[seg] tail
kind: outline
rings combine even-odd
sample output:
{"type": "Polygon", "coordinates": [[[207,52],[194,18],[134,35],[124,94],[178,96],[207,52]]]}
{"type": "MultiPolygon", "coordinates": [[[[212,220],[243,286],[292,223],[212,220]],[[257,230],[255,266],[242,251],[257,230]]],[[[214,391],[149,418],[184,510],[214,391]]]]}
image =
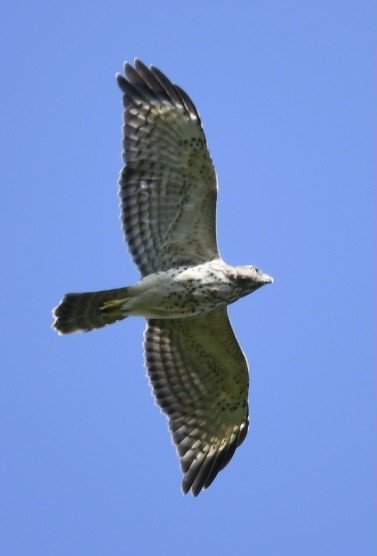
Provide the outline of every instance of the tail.
{"type": "Polygon", "coordinates": [[[58,306],[52,311],[55,318],[53,326],[60,334],[66,334],[81,331],[88,331],[99,328],[125,318],[127,315],[122,307],[127,298],[127,292],[128,288],[124,288],[88,293],[72,293],[66,294],[58,306]]]}

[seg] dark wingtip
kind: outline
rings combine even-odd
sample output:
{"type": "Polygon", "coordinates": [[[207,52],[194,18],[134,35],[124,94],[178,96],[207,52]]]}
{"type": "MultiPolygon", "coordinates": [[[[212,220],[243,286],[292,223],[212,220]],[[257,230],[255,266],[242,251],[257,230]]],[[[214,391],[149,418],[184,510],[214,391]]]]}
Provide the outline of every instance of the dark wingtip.
{"type": "Polygon", "coordinates": [[[218,449],[213,455],[204,457],[202,461],[191,462],[186,465],[183,458],[181,458],[181,467],[184,474],[182,482],[182,493],[187,494],[190,490],[194,497],[197,497],[200,493],[211,485],[219,473],[225,468],[232,458],[236,450],[243,443],[248,431],[249,421],[248,416],[235,437],[231,438],[226,445],[218,449]]]}
{"type": "Polygon", "coordinates": [[[118,73],[116,73],[116,77],[117,83],[121,90],[125,93],[127,92],[127,89],[128,83],[124,76],[122,74],[118,73]]]}

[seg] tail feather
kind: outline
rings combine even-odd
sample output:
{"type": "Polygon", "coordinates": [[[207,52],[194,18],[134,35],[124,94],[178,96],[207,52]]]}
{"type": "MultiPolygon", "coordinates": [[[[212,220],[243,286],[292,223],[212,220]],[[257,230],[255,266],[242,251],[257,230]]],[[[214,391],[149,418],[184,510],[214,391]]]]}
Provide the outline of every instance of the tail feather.
{"type": "Polygon", "coordinates": [[[60,334],[66,334],[81,331],[88,331],[108,325],[122,319],[126,318],[127,315],[122,308],[123,303],[127,300],[127,287],[117,289],[86,293],[72,293],[66,294],[58,306],[52,311],[55,318],[53,326],[60,334]]]}

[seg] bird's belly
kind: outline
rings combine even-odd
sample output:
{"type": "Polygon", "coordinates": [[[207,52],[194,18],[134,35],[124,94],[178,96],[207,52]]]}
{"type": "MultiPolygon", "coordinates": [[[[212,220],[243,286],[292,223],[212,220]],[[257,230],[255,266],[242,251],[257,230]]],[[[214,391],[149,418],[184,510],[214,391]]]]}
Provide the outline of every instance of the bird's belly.
{"type": "Polygon", "coordinates": [[[182,318],[210,311],[216,308],[227,305],[234,300],[229,285],[225,284],[209,283],[204,283],[200,281],[191,281],[188,283],[171,280],[154,285],[139,292],[124,303],[124,311],[129,315],[139,315],[149,318],[182,318]]]}

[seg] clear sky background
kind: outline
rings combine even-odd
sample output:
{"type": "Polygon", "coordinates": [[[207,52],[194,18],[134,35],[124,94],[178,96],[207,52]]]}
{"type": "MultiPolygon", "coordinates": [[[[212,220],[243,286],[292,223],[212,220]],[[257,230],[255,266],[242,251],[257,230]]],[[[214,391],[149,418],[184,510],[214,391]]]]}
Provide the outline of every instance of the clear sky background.
{"type": "Polygon", "coordinates": [[[375,253],[374,133],[374,3],[344,0],[219,2],[125,1],[32,2],[6,1],[1,14],[1,266],[1,438],[0,553],[5,556],[64,555],[211,555],[368,556],[374,554],[375,253]],[[142,350],[143,319],[132,319],[93,333],[59,337],[51,328],[51,310],[66,292],[102,289],[130,284],[139,277],[121,237],[116,182],[121,165],[121,95],[115,83],[115,72],[135,56],[159,67],[190,94],[200,111],[219,178],[218,234],[223,257],[231,264],[254,264],[275,277],[275,283],[238,302],[230,309],[233,325],[252,366],[251,429],[245,442],[211,487],[197,498],[180,494],[181,473],[165,419],[154,404],[145,375],[142,350]]]}

